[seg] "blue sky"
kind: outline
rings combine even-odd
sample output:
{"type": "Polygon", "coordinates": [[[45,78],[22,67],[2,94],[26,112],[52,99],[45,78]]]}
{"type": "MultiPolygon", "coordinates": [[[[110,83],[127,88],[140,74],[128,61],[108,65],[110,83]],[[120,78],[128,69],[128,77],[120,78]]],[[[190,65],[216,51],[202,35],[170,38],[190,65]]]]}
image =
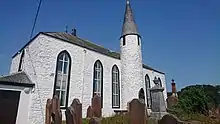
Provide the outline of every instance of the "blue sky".
{"type": "MultiPolygon", "coordinates": [[[[188,85],[197,84],[220,84],[220,6],[219,8],[220,2],[219,0],[164,0],[131,0],[131,4],[138,27],[138,29],[142,37],[142,42],[143,62],[166,73],[167,88],[170,90],[170,84],[172,77],[176,81],[178,90],[188,85]]],[[[120,51],[119,46],[119,39],[121,31],[124,11],[125,9],[125,0],[52,0],[43,0],[39,16],[34,33],[47,31],[52,32],[61,32],[65,31],[65,25],[68,25],[69,29],[73,28],[77,28],[77,35],[81,37],[89,40],[95,43],[116,51],[120,51]]],[[[0,75],[4,75],[9,73],[12,55],[18,51],[24,44],[28,42],[39,0],[21,0],[17,1],[11,0],[0,0],[0,14],[1,18],[0,29],[0,75]]]]}

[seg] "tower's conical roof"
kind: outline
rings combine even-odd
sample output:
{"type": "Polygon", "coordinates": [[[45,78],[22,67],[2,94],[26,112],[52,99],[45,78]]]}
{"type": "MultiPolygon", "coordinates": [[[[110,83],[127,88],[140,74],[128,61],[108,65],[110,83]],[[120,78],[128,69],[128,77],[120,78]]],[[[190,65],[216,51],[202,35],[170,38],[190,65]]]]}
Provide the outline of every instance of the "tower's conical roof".
{"type": "Polygon", "coordinates": [[[124,16],[124,20],[122,30],[121,36],[127,35],[130,34],[135,34],[139,35],[138,30],[137,32],[137,28],[134,17],[133,16],[131,7],[130,2],[129,0],[126,0],[126,8],[124,16]]]}

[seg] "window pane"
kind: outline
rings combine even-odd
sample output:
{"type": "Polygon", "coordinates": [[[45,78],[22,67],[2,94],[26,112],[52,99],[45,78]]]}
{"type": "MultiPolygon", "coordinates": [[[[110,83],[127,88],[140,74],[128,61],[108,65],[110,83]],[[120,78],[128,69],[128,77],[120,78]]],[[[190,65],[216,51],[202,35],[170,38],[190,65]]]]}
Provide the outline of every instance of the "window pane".
{"type": "Polygon", "coordinates": [[[62,84],[62,90],[66,90],[66,81],[63,81],[62,84]]]}
{"type": "Polygon", "coordinates": [[[69,61],[69,58],[67,54],[65,54],[65,59],[63,60],[68,61],[69,61]]]}
{"type": "Polygon", "coordinates": [[[119,106],[119,95],[117,95],[116,98],[116,106],[119,106]]]}
{"type": "Polygon", "coordinates": [[[100,76],[100,72],[97,72],[97,79],[100,79],[101,75],[100,76]]]}
{"type": "Polygon", "coordinates": [[[98,81],[94,80],[94,92],[97,92],[97,82],[98,81]]]}
{"type": "Polygon", "coordinates": [[[119,88],[117,84],[115,88],[116,88],[116,94],[119,94],[119,88]]]}
{"type": "Polygon", "coordinates": [[[113,76],[112,74],[113,78],[112,81],[115,82],[116,82],[116,76],[114,72],[113,71],[113,76]]]}
{"type": "Polygon", "coordinates": [[[116,87],[115,83],[111,84],[114,86],[112,87],[113,89],[112,88],[113,95],[116,94],[116,87]]]}
{"type": "Polygon", "coordinates": [[[100,92],[101,92],[101,81],[99,79],[97,82],[97,89],[98,87],[97,91],[100,92]]]}
{"type": "Polygon", "coordinates": [[[59,56],[58,60],[63,60],[63,57],[64,53],[61,53],[59,56]]]}
{"type": "Polygon", "coordinates": [[[113,101],[113,106],[116,106],[115,102],[116,104],[116,99],[114,94],[112,100],[113,100],[112,103],[113,101]]]}
{"type": "Polygon", "coordinates": [[[58,61],[58,66],[57,64],[58,67],[57,68],[58,72],[62,72],[62,61],[58,61]]]}
{"type": "Polygon", "coordinates": [[[61,91],[61,92],[60,105],[63,106],[64,106],[65,102],[65,91],[61,91]]]}
{"type": "Polygon", "coordinates": [[[62,73],[67,74],[68,66],[68,62],[64,62],[64,72],[62,73]]]}
{"type": "Polygon", "coordinates": [[[55,89],[60,89],[61,83],[61,78],[62,78],[61,74],[57,74],[56,86],[57,88],[55,89]]]}

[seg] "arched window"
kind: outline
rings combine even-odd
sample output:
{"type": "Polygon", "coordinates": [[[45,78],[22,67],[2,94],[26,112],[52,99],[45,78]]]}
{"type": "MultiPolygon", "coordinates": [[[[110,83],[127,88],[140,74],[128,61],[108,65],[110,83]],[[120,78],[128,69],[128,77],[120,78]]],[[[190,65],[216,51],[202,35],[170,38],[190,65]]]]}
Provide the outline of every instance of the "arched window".
{"type": "Polygon", "coordinates": [[[55,94],[59,97],[60,101],[60,106],[64,108],[66,108],[68,104],[69,87],[70,78],[71,66],[71,58],[68,52],[67,51],[64,51],[60,52],[57,58],[56,69],[55,79],[54,88],[54,94],[55,94]]]}
{"type": "Polygon", "coordinates": [[[158,82],[161,87],[162,87],[162,83],[160,78],[158,76],[158,82]]]}
{"type": "Polygon", "coordinates": [[[101,104],[102,106],[103,94],[103,67],[100,61],[98,60],[97,60],[94,65],[94,72],[93,76],[94,74],[93,81],[93,98],[95,95],[99,95],[101,98],[101,104]]]}
{"type": "Polygon", "coordinates": [[[119,70],[117,66],[115,64],[112,69],[112,108],[119,108],[120,106],[120,83],[119,74],[119,70]]]}
{"type": "Polygon", "coordinates": [[[146,74],[145,79],[146,92],[147,102],[147,107],[150,108],[151,104],[150,90],[150,86],[151,88],[150,83],[150,79],[148,75],[149,74],[146,74]]]}
{"type": "Polygon", "coordinates": [[[22,71],[23,67],[23,61],[25,52],[23,48],[23,51],[22,51],[19,63],[18,71],[22,71]]]}
{"type": "Polygon", "coordinates": [[[142,87],[139,91],[139,101],[140,99],[142,103],[143,102],[145,105],[145,96],[143,88],[142,87]]]}

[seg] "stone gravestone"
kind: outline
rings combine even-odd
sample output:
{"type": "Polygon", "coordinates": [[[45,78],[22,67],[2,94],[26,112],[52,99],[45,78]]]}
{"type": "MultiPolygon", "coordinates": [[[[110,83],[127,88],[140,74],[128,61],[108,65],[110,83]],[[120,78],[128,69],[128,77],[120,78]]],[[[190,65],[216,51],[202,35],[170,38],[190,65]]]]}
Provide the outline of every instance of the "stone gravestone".
{"type": "Polygon", "coordinates": [[[151,97],[151,108],[152,112],[151,113],[151,117],[157,119],[161,119],[164,115],[169,114],[166,111],[166,107],[163,93],[164,89],[164,88],[160,86],[157,78],[155,77],[154,81],[155,85],[154,87],[150,89],[151,97]]]}
{"type": "Polygon", "coordinates": [[[145,108],[145,104],[144,104],[138,99],[133,99],[129,104],[129,112],[130,124],[146,124],[145,108]]]}
{"type": "Polygon", "coordinates": [[[164,116],[163,116],[161,120],[157,121],[160,122],[157,124],[183,124],[183,122],[178,119],[178,118],[173,115],[169,114],[168,114],[164,116]]]}
{"type": "Polygon", "coordinates": [[[54,122],[51,123],[55,124],[61,124],[62,122],[62,114],[60,108],[60,101],[57,95],[55,95],[52,100],[52,117],[54,121],[54,122]]]}
{"type": "Polygon", "coordinates": [[[101,103],[101,97],[97,95],[95,95],[92,99],[92,106],[93,116],[99,118],[102,116],[101,103]]]}
{"type": "Polygon", "coordinates": [[[87,116],[86,117],[88,118],[92,118],[93,116],[93,114],[91,106],[90,105],[87,109],[87,116]]]}
{"type": "Polygon", "coordinates": [[[78,99],[74,99],[70,107],[67,108],[65,113],[66,115],[66,123],[69,124],[82,124],[82,105],[78,99]]]}
{"type": "Polygon", "coordinates": [[[47,99],[46,108],[46,112],[45,116],[46,114],[45,120],[45,124],[51,124],[51,120],[52,108],[52,100],[51,99],[47,99]]]}
{"type": "Polygon", "coordinates": [[[62,114],[60,108],[60,102],[58,96],[55,95],[52,100],[50,99],[47,100],[46,109],[46,115],[45,113],[46,117],[45,120],[45,124],[61,124],[62,122],[62,114]]]}

